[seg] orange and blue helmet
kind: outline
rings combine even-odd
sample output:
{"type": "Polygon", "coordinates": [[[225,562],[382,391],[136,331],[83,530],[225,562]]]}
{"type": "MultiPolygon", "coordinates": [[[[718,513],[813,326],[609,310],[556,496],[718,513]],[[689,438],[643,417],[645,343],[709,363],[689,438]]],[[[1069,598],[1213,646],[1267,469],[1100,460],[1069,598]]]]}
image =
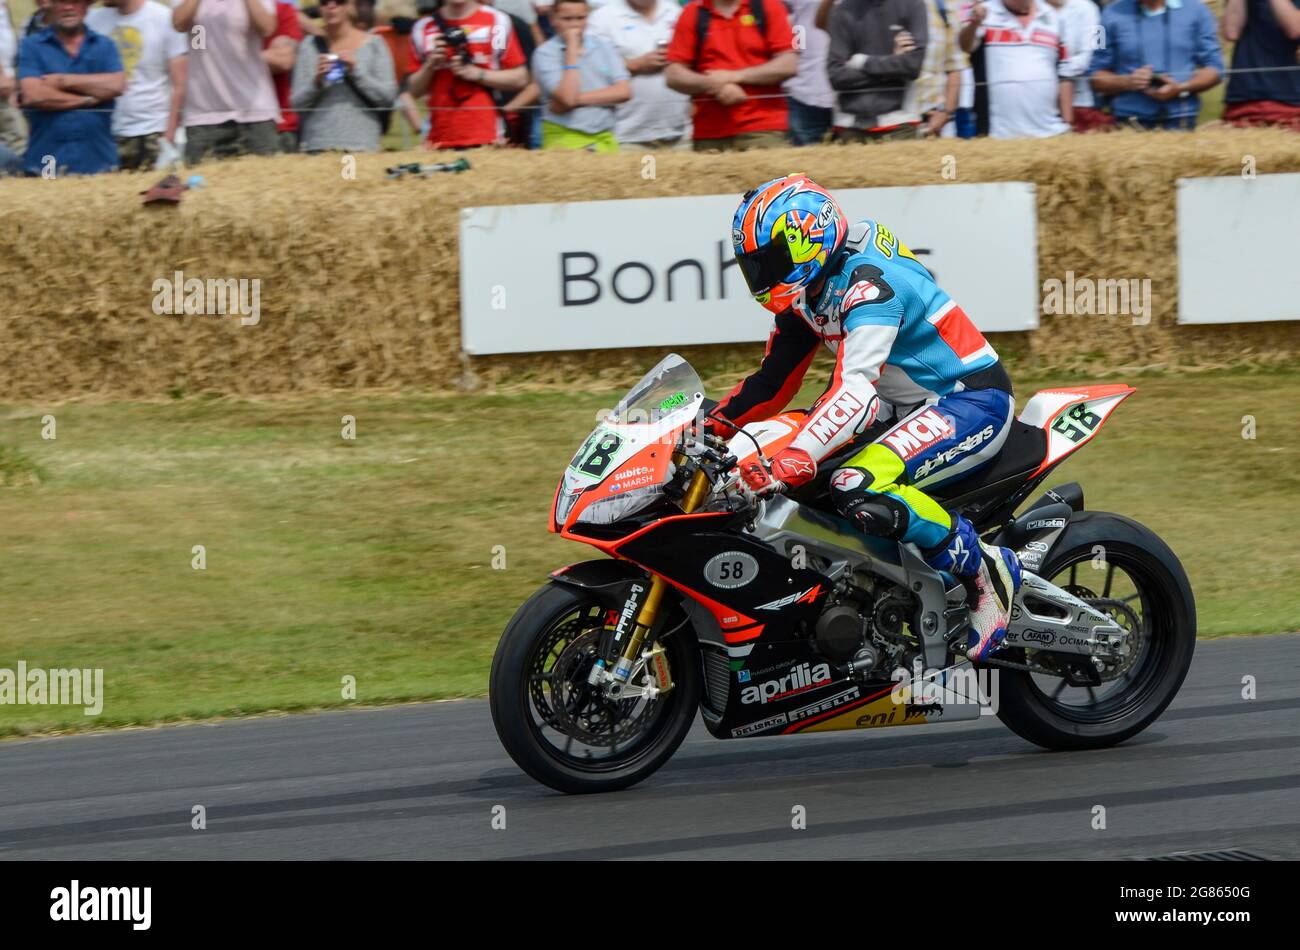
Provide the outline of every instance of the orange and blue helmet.
{"type": "Polygon", "coordinates": [[[793,174],[767,182],[745,194],[733,219],[732,240],[734,253],[750,292],[763,307],[775,314],[793,306],[806,288],[815,281],[827,262],[845,243],[848,226],[844,213],[831,194],[804,175],[793,174]]]}

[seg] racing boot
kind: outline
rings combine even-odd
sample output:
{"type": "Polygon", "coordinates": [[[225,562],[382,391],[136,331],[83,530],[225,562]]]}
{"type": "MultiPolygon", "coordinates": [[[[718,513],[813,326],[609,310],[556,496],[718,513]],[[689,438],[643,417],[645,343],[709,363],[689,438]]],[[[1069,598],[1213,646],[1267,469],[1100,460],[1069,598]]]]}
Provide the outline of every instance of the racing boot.
{"type": "Polygon", "coordinates": [[[947,571],[961,580],[966,588],[971,628],[966,647],[966,656],[973,661],[983,660],[1003,645],[1011,607],[1021,582],[1021,566],[1015,553],[1007,548],[988,545],[981,541],[969,521],[958,515],[954,515],[955,526],[948,538],[937,547],[921,552],[930,566],[947,571]]]}

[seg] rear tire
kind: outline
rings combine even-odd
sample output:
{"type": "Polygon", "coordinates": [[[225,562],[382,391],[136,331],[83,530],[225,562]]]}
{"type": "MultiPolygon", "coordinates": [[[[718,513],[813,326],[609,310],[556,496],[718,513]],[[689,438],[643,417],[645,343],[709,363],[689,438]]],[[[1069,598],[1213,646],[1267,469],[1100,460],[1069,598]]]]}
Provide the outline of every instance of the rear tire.
{"type": "Polygon", "coordinates": [[[563,623],[566,617],[602,604],[602,594],[553,581],[537,591],[518,610],[501,636],[492,665],[489,690],[490,707],[496,731],[505,749],[518,766],[537,781],[564,793],[577,794],[613,791],[633,786],[656,771],[672,756],[691,728],[701,696],[701,677],[698,647],[688,625],[663,639],[674,681],[673,689],[656,700],[664,706],[655,711],[649,733],[629,743],[627,750],[599,762],[584,763],[553,747],[543,735],[544,726],[535,719],[530,683],[537,665],[537,651],[555,625],[563,623]]]}
{"type": "MultiPolygon", "coordinates": [[[[1090,561],[1100,544],[1107,564],[1118,564],[1135,579],[1151,637],[1143,647],[1154,651],[1145,662],[1152,665],[1122,693],[1090,710],[1085,707],[1067,707],[1041,692],[1029,672],[999,669],[999,717],[1014,733],[1046,749],[1075,750],[1108,747],[1133,737],[1157,719],[1173,699],[1185,678],[1194,650],[1196,631],[1195,603],[1186,575],[1176,556],[1158,536],[1132,519],[1106,512],[1086,512],[1074,517],[1038,576],[1049,580],[1072,565],[1090,561]]],[[[1007,650],[1007,658],[1023,662],[1024,650],[1007,650]]]]}

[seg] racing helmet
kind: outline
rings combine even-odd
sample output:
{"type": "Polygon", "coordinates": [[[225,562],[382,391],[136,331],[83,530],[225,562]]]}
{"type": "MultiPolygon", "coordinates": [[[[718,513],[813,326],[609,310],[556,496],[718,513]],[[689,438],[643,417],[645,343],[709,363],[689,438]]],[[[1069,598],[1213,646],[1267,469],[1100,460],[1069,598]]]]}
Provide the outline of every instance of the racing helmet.
{"type": "Polygon", "coordinates": [[[766,309],[776,315],[796,304],[808,286],[816,280],[826,263],[845,243],[848,226],[844,213],[830,193],[802,174],[792,174],[768,182],[745,194],[733,218],[732,238],[735,257],[751,294],[766,309]]]}

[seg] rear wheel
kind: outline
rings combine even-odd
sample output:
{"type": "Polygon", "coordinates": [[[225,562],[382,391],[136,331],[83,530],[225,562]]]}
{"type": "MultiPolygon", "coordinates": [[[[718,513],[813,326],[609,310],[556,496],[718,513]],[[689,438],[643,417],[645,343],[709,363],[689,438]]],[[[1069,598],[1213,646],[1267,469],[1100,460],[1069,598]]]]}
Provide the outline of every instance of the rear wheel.
{"type": "Polygon", "coordinates": [[[1188,580],[1177,558],[1158,536],[1133,520],[1105,512],[1087,512],[1074,519],[1039,575],[1110,615],[1130,636],[1130,655],[1105,663],[1099,683],[1072,686],[1062,674],[1075,659],[1066,655],[1022,649],[1007,652],[1005,658],[1032,666],[1039,672],[999,669],[999,718],[1018,735],[1041,746],[1058,750],[1098,748],[1119,743],[1142,731],[1161,714],[1178,691],[1190,665],[1195,643],[1195,607],[1188,580]]]}
{"type": "Polygon", "coordinates": [[[591,591],[551,582],[521,606],[503,633],[493,660],[490,683],[490,707],[498,735],[514,762],[534,779],[567,794],[620,790],[641,781],[663,765],[683,741],[693,722],[701,690],[698,649],[684,626],[662,639],[674,681],[673,689],[652,698],[634,695],[613,701],[586,681],[597,658],[609,606],[591,591]]]}

